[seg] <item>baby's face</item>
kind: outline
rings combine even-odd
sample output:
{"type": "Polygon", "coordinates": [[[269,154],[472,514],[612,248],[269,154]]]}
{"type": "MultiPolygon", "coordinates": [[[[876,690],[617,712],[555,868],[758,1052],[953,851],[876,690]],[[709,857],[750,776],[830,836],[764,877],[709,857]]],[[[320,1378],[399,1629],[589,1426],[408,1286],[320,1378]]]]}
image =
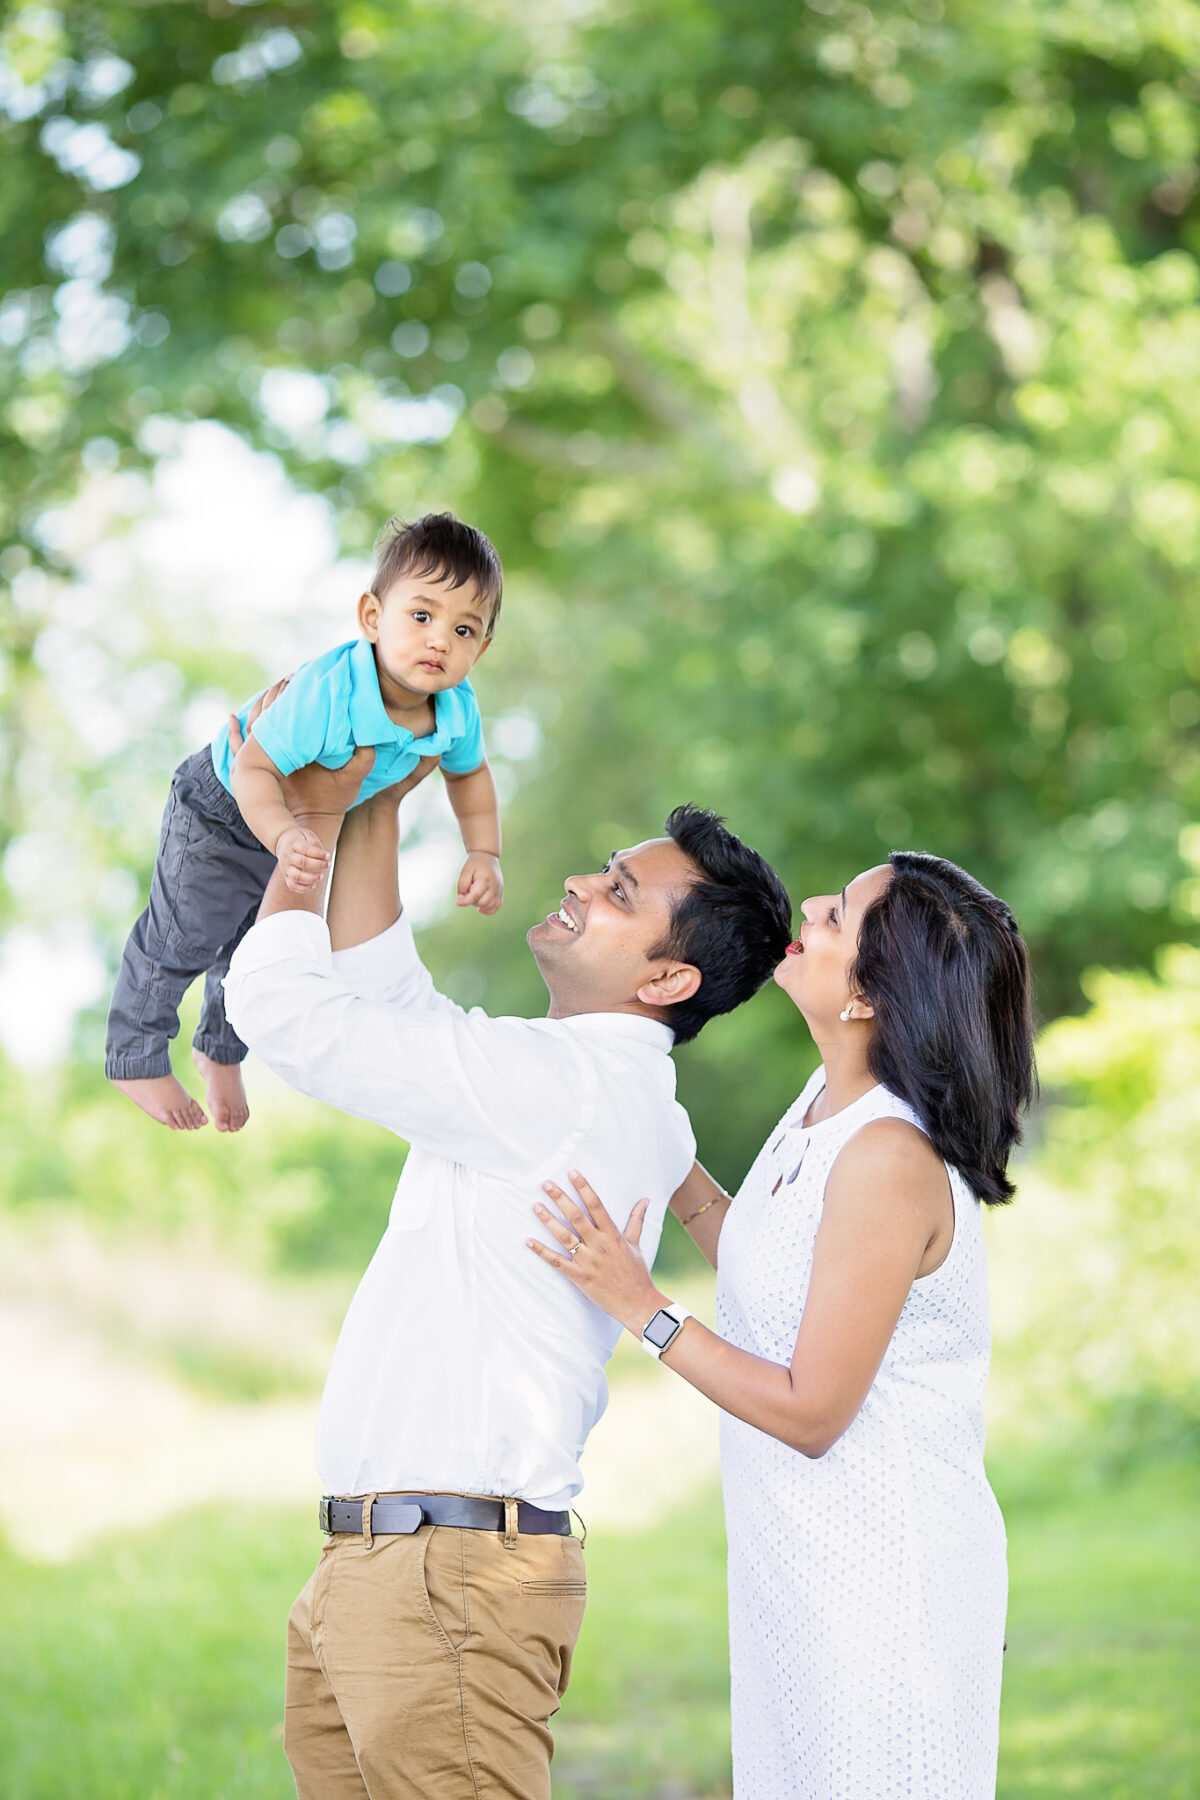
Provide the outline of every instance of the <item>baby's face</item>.
{"type": "Polygon", "coordinates": [[[451,688],[462,681],[487,646],[485,609],[473,582],[457,588],[444,578],[406,575],[397,579],[381,596],[364,595],[359,609],[363,632],[375,644],[382,669],[393,682],[414,694],[431,694],[451,688]]]}

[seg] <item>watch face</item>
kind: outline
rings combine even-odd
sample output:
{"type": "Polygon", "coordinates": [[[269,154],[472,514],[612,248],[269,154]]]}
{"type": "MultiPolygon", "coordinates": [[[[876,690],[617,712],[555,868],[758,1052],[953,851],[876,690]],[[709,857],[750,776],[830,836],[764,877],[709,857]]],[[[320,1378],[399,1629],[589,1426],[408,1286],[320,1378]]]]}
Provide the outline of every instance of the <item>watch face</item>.
{"type": "Polygon", "coordinates": [[[660,1309],[653,1317],[644,1330],[643,1336],[656,1348],[661,1350],[668,1345],[679,1327],[678,1322],[665,1310],[660,1309]]]}

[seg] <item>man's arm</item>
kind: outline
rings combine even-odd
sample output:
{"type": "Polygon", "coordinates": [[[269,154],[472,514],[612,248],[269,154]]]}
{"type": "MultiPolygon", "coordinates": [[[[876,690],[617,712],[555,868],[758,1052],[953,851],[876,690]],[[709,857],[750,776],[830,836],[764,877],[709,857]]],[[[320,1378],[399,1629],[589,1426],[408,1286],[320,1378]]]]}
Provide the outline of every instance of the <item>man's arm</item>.
{"type": "MultiPolygon", "coordinates": [[[[288,896],[290,906],[258,922],[235,951],[225,983],[226,1014],[241,1039],[288,1084],[347,1113],[380,1124],[416,1146],[490,1173],[512,1177],[570,1153],[570,1145],[593,1100],[594,1069],[576,1044],[547,1033],[538,1022],[471,1015],[434,995],[403,919],[378,941],[392,961],[395,980],[382,986],[383,997],[365,996],[355,971],[335,965],[326,924],[288,896]]],[[[355,957],[369,945],[342,954],[355,957]]]]}
{"type": "MultiPolygon", "coordinates": [[[[294,895],[279,876],[273,876],[255,926],[235,952],[225,986],[227,1012],[242,1039],[291,1086],[353,1115],[378,1122],[411,1142],[483,1169],[512,1174],[548,1158],[568,1138],[586,1102],[587,1071],[571,1051],[520,1020],[471,1020],[447,1000],[431,1006],[431,985],[398,915],[395,823],[380,795],[355,810],[339,848],[334,890],[343,882],[339,929],[343,954],[369,956],[374,937],[406,997],[389,991],[372,965],[369,996],[361,993],[359,977],[334,964],[329,931],[320,916],[319,893],[294,895]]],[[[340,771],[311,766],[288,778],[289,803],[333,848],[373,752],[366,749],[340,771]]]]}
{"type": "Polygon", "coordinates": [[[401,917],[402,907],[398,884],[399,802],[437,766],[437,758],[427,757],[402,781],[374,795],[349,813],[341,829],[327,916],[332,947],[336,952],[366,943],[389,929],[401,917]]]}
{"type": "MultiPolygon", "coordinates": [[[[285,791],[296,823],[317,835],[326,853],[331,854],[337,845],[347,812],[353,804],[375,758],[374,747],[363,746],[356,749],[348,763],[339,769],[326,769],[313,763],[287,779],[285,791]]],[[[302,911],[322,917],[328,876],[328,863],[314,887],[296,893],[288,886],[283,864],[276,864],[257,915],[259,922],[281,912],[302,911]]],[[[237,720],[230,718],[231,744],[237,720]]]]}

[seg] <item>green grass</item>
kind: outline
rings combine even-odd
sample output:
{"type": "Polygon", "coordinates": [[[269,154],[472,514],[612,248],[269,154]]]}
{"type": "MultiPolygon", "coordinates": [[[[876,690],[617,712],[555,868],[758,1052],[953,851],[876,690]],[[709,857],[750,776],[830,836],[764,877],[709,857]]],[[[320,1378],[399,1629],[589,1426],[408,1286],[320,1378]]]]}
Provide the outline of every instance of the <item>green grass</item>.
{"type": "MultiPolygon", "coordinates": [[[[288,1514],[282,1526],[232,1506],[201,1512],[157,1529],[142,1528],[75,1562],[45,1569],[3,1555],[0,1567],[3,1619],[0,1635],[0,1793],[8,1800],[275,1800],[294,1794],[281,1746],[283,1625],[316,1541],[313,1521],[288,1514]]],[[[53,1506],[52,1494],[35,1503],[53,1506]]]]}
{"type": "MultiPolygon", "coordinates": [[[[6,1800],[285,1800],[293,1792],[280,1745],[283,1628],[289,1603],[306,1577],[319,1540],[310,1519],[292,1513],[269,1525],[253,1510],[220,1507],[128,1536],[67,1565],[46,1569],[0,1551],[0,1792],[6,1800]]],[[[1116,1485],[1091,1486],[1083,1475],[1064,1483],[1049,1466],[1000,1462],[994,1474],[1009,1523],[1012,1581],[999,1800],[1081,1795],[1090,1800],[1192,1800],[1200,1788],[1200,1727],[1195,1672],[1200,1663],[1200,1560],[1197,1556],[1200,1476],[1195,1469],[1159,1465],[1116,1485]]],[[[593,1533],[588,1552],[591,1597],[569,1700],[559,1723],[555,1794],[562,1800],[619,1800],[623,1796],[716,1796],[728,1793],[728,1740],[723,1591],[723,1542],[719,1500],[714,1496],[640,1538],[593,1533]]]]}
{"type": "Polygon", "coordinates": [[[1166,1465],[1113,1486],[1078,1491],[1065,1505],[1039,1483],[1031,1493],[1015,1481],[1011,1498],[1001,1477],[996,1486],[1009,1520],[1011,1588],[1002,1724],[999,1792],[1004,1800],[1047,1800],[1051,1796],[1103,1796],[1105,1800],[1194,1800],[1200,1792],[1200,1478],[1194,1465],[1166,1465]]]}

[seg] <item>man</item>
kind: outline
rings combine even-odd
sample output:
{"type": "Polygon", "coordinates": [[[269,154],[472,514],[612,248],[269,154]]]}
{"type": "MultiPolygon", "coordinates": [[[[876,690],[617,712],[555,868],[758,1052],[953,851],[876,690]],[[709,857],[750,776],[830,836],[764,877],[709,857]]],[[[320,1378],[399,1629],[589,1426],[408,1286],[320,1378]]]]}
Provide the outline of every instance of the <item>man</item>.
{"type": "Polygon", "coordinates": [[[340,771],[310,768],[291,778],[288,805],[338,853],[326,925],[319,889],[295,895],[275,876],[225,982],[229,1019],[245,1042],[296,1088],[391,1129],[411,1144],[384,1236],[347,1313],[326,1387],[316,1437],[327,1545],[290,1619],[284,1742],[301,1800],[550,1800],[551,1718],[565,1690],[586,1596],[583,1557],[566,1509],[581,1486],[578,1455],[607,1398],[603,1368],[620,1330],[525,1249],[542,1180],[581,1166],[618,1206],[650,1196],[642,1244],[652,1257],[669,1200],[692,1168],[695,1142],[675,1090],[670,1048],[755,991],[783,954],[791,907],[776,874],[707,812],[677,808],[663,837],[617,852],[601,874],[567,878],[562,905],[527,934],[551,1001],[546,1019],[530,1020],[466,1013],[436,992],[417,954],[398,894],[396,789],[385,791],[347,814],[373,754],[362,750],[340,771]]]}

